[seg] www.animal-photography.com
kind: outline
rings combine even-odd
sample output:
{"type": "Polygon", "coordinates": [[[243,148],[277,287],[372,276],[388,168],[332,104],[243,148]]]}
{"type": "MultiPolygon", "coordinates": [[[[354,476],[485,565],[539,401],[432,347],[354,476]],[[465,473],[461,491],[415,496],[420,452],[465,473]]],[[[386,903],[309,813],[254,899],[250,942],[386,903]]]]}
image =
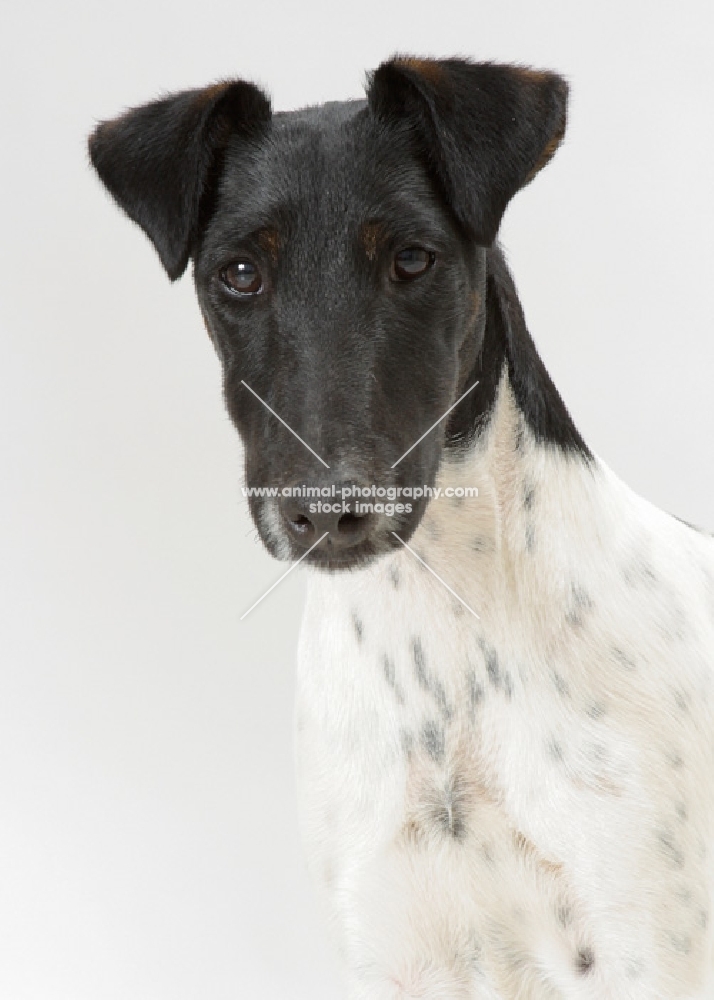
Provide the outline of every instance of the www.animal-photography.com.
{"type": "Polygon", "coordinates": [[[404,5],[185,3],[7,2],[0,13],[6,127],[0,323],[3,487],[0,491],[0,999],[32,1000],[714,1000],[714,488],[711,374],[714,364],[714,70],[711,5],[503,0],[404,5]]]}

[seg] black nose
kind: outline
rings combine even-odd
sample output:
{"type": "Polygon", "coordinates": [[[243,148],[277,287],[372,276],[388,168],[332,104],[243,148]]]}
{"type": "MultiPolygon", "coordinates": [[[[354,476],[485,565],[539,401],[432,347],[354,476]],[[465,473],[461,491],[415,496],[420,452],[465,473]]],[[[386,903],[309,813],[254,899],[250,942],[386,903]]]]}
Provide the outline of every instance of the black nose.
{"type": "Polygon", "coordinates": [[[357,484],[346,482],[335,484],[329,484],[331,496],[302,495],[305,491],[301,483],[291,488],[293,494],[300,490],[300,495],[281,497],[280,506],[283,521],[290,536],[300,546],[307,549],[328,531],[330,536],[325,540],[333,549],[344,550],[355,546],[365,540],[376,523],[377,517],[372,511],[359,509],[368,504],[374,505],[374,499],[370,497],[363,500],[358,496],[348,495],[343,499],[342,491],[357,484]]]}

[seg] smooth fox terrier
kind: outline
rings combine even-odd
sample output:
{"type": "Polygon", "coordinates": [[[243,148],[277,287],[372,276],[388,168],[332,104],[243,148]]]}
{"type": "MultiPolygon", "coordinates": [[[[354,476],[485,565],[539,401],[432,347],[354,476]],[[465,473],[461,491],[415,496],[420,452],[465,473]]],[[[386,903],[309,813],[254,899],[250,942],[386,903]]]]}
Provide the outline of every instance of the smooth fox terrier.
{"type": "Polygon", "coordinates": [[[635,495],[587,448],[536,352],[496,236],[506,204],[552,157],[565,131],[567,86],[558,75],[509,65],[395,57],[369,75],[366,99],[277,114],[260,88],[239,80],[168,96],[100,125],[90,140],[91,161],[118,204],[150,236],[171,279],[179,278],[192,258],[199,305],[223,368],[226,405],[243,441],[248,485],[278,484],[277,496],[252,496],[250,509],[264,544],[275,557],[309,564],[309,590],[300,646],[296,723],[300,810],[308,861],[341,956],[350,1000],[606,1000],[712,1000],[714,993],[714,540],[635,495]],[[307,482],[320,492],[372,485],[409,503],[349,508],[305,499],[307,482]],[[476,485],[478,500],[458,495],[476,485]]]}

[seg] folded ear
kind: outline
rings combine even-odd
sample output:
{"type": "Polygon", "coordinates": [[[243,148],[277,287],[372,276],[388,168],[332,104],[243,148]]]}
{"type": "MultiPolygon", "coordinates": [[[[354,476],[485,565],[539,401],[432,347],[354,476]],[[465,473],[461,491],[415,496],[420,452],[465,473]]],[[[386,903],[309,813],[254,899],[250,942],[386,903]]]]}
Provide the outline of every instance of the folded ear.
{"type": "Polygon", "coordinates": [[[408,121],[443,194],[462,226],[477,243],[488,247],[495,239],[505,207],[517,190],[529,182],[552,157],[565,132],[568,86],[557,74],[513,66],[453,59],[438,61],[398,57],[382,64],[368,79],[368,103],[374,115],[387,124],[408,121]]]}
{"type": "Polygon", "coordinates": [[[230,137],[236,133],[250,136],[271,119],[270,99],[259,89],[246,81],[222,82],[204,89],[182,92],[129,111],[117,119],[101,123],[89,139],[90,158],[101,179],[119,205],[133,221],[140,225],[152,241],[169,276],[173,281],[185,271],[197,234],[201,207],[214,180],[221,155],[230,137]]]}

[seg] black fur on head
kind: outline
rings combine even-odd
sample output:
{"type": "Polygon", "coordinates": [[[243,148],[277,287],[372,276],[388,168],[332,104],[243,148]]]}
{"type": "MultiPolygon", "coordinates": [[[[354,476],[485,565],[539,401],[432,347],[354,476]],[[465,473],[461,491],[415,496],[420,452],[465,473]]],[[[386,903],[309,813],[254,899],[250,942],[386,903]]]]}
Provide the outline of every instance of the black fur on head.
{"type": "MultiPolygon", "coordinates": [[[[367,99],[272,115],[267,97],[253,85],[239,81],[168,97],[99,126],[90,142],[91,160],[115,199],[151,238],[170,277],[176,278],[193,256],[196,288],[206,324],[223,365],[226,406],[244,441],[248,486],[377,484],[387,487],[432,485],[445,449],[463,444],[487,418],[504,365],[508,365],[517,400],[537,438],[588,454],[540,363],[517,308],[508,308],[515,294],[492,243],[508,201],[552,157],[565,129],[567,86],[559,76],[518,67],[398,57],[383,64],[369,78],[367,99]],[[478,379],[478,389],[394,468],[392,463],[478,379]],[[268,406],[313,450],[302,446],[268,406]]],[[[329,528],[331,536],[309,556],[314,563],[330,569],[357,566],[398,545],[392,530],[407,540],[418,524],[427,502],[418,500],[411,511],[360,519],[320,520],[292,501],[252,497],[251,511],[268,550],[283,558],[296,558],[308,547],[301,530],[329,528]]]]}

